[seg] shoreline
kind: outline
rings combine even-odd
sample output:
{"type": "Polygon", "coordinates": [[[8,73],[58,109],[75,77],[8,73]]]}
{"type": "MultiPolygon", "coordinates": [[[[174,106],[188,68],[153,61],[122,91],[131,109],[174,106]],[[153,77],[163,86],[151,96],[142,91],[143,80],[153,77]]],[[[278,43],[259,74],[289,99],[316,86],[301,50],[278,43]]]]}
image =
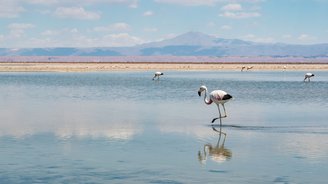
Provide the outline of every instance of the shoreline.
{"type": "Polygon", "coordinates": [[[155,71],[160,70],[165,71],[204,71],[208,70],[211,71],[220,70],[241,71],[243,66],[248,67],[254,67],[249,70],[255,71],[267,71],[274,70],[281,71],[285,70],[298,71],[328,71],[328,63],[254,63],[250,62],[234,63],[210,63],[202,62],[204,63],[168,62],[98,62],[0,62],[0,72],[85,72],[108,71],[155,71]]]}

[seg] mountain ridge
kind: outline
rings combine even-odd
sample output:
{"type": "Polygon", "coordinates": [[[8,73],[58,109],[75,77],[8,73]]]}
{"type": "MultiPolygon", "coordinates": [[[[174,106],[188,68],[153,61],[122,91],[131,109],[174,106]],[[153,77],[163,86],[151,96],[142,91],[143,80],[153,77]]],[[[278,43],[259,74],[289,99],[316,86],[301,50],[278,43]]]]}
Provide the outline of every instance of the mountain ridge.
{"type": "Polygon", "coordinates": [[[278,43],[261,43],[241,40],[239,39],[224,39],[198,32],[187,32],[187,33],[179,35],[173,38],[155,42],[146,43],[129,47],[95,47],[91,48],[65,47],[43,48],[24,48],[18,49],[4,48],[0,48],[0,56],[260,56],[283,57],[328,57],[328,43],[305,45],[278,43]]]}

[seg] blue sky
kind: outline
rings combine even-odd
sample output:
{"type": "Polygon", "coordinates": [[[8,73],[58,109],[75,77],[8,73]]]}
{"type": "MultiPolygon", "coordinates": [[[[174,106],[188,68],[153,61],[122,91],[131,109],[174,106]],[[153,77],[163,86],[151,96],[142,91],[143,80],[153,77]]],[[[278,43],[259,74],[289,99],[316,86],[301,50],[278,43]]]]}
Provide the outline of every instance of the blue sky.
{"type": "Polygon", "coordinates": [[[97,47],[128,46],[166,39],[191,31],[197,31],[223,38],[235,38],[257,42],[274,43],[278,42],[298,44],[328,43],[328,0],[0,0],[0,48],[42,47],[97,47]]]}

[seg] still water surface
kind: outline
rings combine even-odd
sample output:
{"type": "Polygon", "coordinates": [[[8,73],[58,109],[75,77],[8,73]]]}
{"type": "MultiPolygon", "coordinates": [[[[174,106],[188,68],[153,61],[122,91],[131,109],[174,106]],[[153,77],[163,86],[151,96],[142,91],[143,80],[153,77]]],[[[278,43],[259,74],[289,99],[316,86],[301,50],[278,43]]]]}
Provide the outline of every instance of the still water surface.
{"type": "Polygon", "coordinates": [[[108,72],[84,73],[0,73],[0,183],[225,183],[326,183],[328,168],[328,73],[318,71],[310,83],[303,83],[304,72],[254,72],[219,71],[215,72],[165,72],[159,81],[152,81],[153,72],[108,72]],[[200,85],[205,85],[211,90],[221,89],[230,93],[235,98],[226,104],[228,117],[224,119],[222,129],[227,135],[224,143],[224,136],[219,140],[218,126],[211,126],[210,120],[218,116],[217,108],[214,104],[207,106],[197,94],[200,85]]]}

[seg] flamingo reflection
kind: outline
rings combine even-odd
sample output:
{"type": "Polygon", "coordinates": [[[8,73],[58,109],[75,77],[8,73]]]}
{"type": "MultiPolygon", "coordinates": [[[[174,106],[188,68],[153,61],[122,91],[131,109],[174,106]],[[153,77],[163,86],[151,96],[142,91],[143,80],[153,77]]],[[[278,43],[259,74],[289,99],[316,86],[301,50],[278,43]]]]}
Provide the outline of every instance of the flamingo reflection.
{"type": "Polygon", "coordinates": [[[218,130],[212,125],[213,132],[214,131],[219,133],[219,138],[217,143],[215,144],[217,145],[213,145],[209,143],[204,145],[203,150],[203,152],[201,151],[198,152],[198,159],[200,163],[205,164],[208,156],[214,161],[218,163],[220,163],[224,162],[232,157],[232,151],[224,147],[225,142],[226,138],[226,133],[225,133],[221,131],[221,127],[220,125],[220,130],[218,130]],[[224,137],[222,141],[221,140],[223,134],[224,136],[224,137]]]}

